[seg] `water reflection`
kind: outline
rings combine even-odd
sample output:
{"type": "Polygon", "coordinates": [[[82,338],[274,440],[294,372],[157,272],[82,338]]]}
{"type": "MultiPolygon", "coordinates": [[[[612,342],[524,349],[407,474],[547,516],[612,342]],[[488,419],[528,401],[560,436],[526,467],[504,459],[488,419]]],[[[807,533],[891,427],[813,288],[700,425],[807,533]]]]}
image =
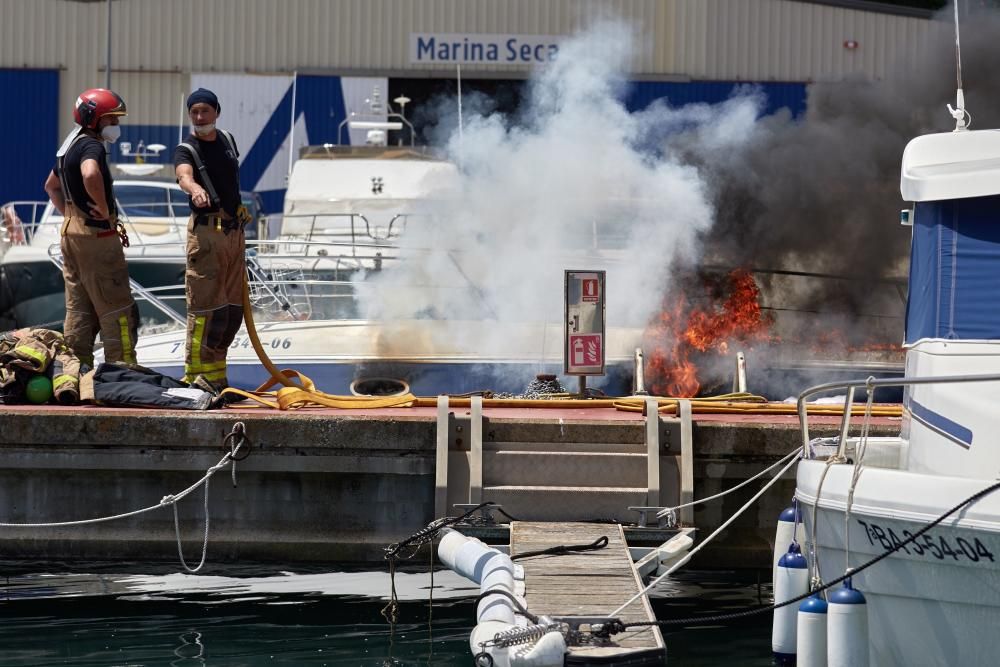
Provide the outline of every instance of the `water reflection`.
{"type": "MultiPolygon", "coordinates": [[[[113,573],[96,569],[86,573],[10,573],[0,599],[0,667],[143,665],[147,667],[256,667],[260,665],[323,665],[379,667],[470,665],[468,638],[474,624],[476,586],[441,569],[431,579],[425,568],[397,572],[396,586],[400,601],[398,623],[388,625],[380,612],[391,595],[388,573],[367,571],[292,573],[261,569],[249,571],[225,570],[197,576],[174,573],[113,573]]],[[[672,627],[666,633],[671,667],[723,664],[770,665],[770,617],[763,616],[753,621],[716,626],[693,623],[684,628],[672,627]]],[[[659,587],[651,604],[660,619],[712,615],[758,603],[756,575],[686,571],[659,587]]]]}
{"type": "Polygon", "coordinates": [[[192,630],[179,636],[181,643],[178,647],[174,649],[174,654],[178,659],[170,662],[171,667],[204,667],[205,663],[204,656],[205,648],[202,642],[202,636],[200,632],[192,630]]]}

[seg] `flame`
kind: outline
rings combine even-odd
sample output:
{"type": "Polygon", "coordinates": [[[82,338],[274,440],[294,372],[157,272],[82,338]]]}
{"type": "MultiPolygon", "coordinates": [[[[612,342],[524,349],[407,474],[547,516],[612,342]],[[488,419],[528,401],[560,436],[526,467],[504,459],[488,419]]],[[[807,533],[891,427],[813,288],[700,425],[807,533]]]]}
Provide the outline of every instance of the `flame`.
{"type": "Polygon", "coordinates": [[[706,283],[708,300],[706,307],[692,307],[685,295],[674,296],[646,331],[646,348],[650,350],[648,375],[651,381],[650,388],[655,394],[680,397],[694,397],[701,387],[697,367],[691,356],[696,353],[727,355],[731,343],[737,342],[743,345],[770,341],[771,318],[764,315],[759,303],[759,289],[750,274],[744,270],[733,270],[724,280],[716,284],[706,283]],[[725,294],[722,299],[717,295],[720,291],[725,294]]]}

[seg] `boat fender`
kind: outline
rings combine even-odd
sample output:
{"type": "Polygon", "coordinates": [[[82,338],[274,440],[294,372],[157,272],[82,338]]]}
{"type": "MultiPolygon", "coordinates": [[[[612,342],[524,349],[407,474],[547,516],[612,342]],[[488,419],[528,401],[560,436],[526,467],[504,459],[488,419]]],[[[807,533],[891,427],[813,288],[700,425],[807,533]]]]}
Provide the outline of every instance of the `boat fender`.
{"type": "MultiPolygon", "coordinates": [[[[477,621],[501,621],[514,624],[514,610],[512,601],[505,594],[486,597],[479,601],[477,608],[477,621]]],[[[494,570],[484,578],[481,587],[481,594],[498,591],[514,595],[514,581],[511,571],[499,568],[494,570]]]]}
{"type": "Polygon", "coordinates": [[[802,520],[802,513],[799,508],[797,499],[793,499],[792,504],[781,512],[777,523],[773,553],[772,582],[776,576],[777,563],[787,551],[788,545],[794,542],[805,544],[805,529],[802,520]]]}
{"type": "Polygon", "coordinates": [[[453,529],[445,527],[441,531],[442,536],[438,546],[438,557],[441,562],[452,571],[456,571],[456,555],[461,546],[471,539],[461,533],[453,529]]]}
{"type": "Polygon", "coordinates": [[[797,662],[798,667],[827,667],[827,603],[820,593],[815,593],[800,604],[798,608],[797,623],[797,640],[796,644],[797,662]]]}
{"type": "MultiPolygon", "coordinates": [[[[494,646],[483,648],[481,643],[491,640],[497,635],[515,629],[513,624],[500,621],[484,621],[476,625],[470,636],[470,649],[474,656],[484,653],[488,654],[492,660],[492,666],[497,667],[510,667],[510,648],[499,648],[494,646]]],[[[477,660],[476,665],[482,664],[477,660]]],[[[488,662],[485,667],[488,667],[488,662]]]]}
{"type": "Polygon", "coordinates": [[[481,583],[484,568],[488,561],[500,552],[473,538],[460,547],[456,555],[455,571],[459,574],[476,583],[481,583]]]}
{"type": "Polygon", "coordinates": [[[553,631],[545,634],[533,644],[514,648],[510,661],[511,667],[563,667],[567,649],[564,637],[560,631],[553,631]]]}
{"type": "Polygon", "coordinates": [[[841,587],[830,593],[828,597],[828,614],[827,663],[828,667],[867,667],[869,663],[868,621],[867,606],[864,595],[853,587],[851,578],[847,578],[841,587]]]}
{"type": "MultiPolygon", "coordinates": [[[[807,564],[798,544],[793,542],[779,561],[774,584],[774,597],[777,604],[808,592],[808,571],[807,564]]],[[[789,605],[773,610],[772,649],[774,659],[780,664],[793,664],[796,658],[797,628],[797,613],[798,605],[789,605]]]]}

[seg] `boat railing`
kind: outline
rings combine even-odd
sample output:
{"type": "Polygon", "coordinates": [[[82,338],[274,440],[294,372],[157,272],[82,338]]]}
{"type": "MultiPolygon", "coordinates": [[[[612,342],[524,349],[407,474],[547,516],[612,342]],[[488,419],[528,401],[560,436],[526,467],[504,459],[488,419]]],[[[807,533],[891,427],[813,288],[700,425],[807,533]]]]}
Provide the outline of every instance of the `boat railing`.
{"type": "MultiPolygon", "coordinates": [[[[145,241],[149,238],[173,238],[175,243],[186,234],[189,211],[174,204],[156,201],[147,203],[131,202],[126,204],[118,203],[119,218],[133,242],[130,254],[142,254],[147,248],[170,244],[170,242],[145,241]]],[[[57,239],[64,219],[47,201],[12,201],[0,206],[0,239],[6,246],[27,246],[32,244],[36,236],[41,238],[57,239]]]]}
{"type": "Polygon", "coordinates": [[[812,386],[800,393],[797,400],[797,408],[802,435],[803,452],[808,452],[810,440],[809,432],[807,402],[809,398],[818,394],[842,390],[846,390],[843,414],[839,435],[839,456],[845,455],[855,393],[858,388],[864,388],[871,398],[875,389],[889,387],[904,387],[918,385],[984,382],[1000,382],[1000,374],[984,374],[978,375],[929,376],[918,376],[894,378],[880,378],[870,377],[863,380],[839,381],[812,386]]]}
{"type": "MultiPolygon", "coordinates": [[[[379,246],[391,245],[403,232],[409,220],[417,216],[407,213],[395,213],[385,225],[373,224],[366,215],[358,213],[326,213],[322,214],[286,214],[281,217],[281,228],[273,239],[268,240],[271,244],[290,243],[300,243],[310,241],[339,241],[361,246],[373,242],[379,246]]],[[[267,238],[271,233],[264,233],[261,238],[267,238]]]]}
{"type": "MultiPolygon", "coordinates": [[[[164,300],[142,285],[130,277],[129,282],[132,292],[141,299],[146,301],[152,304],[171,320],[181,326],[186,326],[186,318],[170,306],[164,300]]],[[[64,264],[62,259],[61,250],[58,245],[54,244],[48,248],[48,255],[49,259],[61,272],[64,264]]],[[[171,286],[171,290],[176,289],[171,286]]]]}
{"type": "Polygon", "coordinates": [[[48,201],[17,200],[8,202],[0,206],[0,242],[5,246],[29,245],[35,231],[41,224],[48,201]]]}

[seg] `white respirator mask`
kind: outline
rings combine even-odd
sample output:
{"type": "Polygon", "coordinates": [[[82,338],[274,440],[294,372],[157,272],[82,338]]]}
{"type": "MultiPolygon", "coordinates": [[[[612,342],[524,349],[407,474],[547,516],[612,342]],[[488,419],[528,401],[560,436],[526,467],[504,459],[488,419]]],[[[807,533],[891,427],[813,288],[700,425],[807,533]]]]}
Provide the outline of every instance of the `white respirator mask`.
{"type": "Polygon", "coordinates": [[[210,123],[208,124],[200,125],[196,125],[192,126],[192,130],[195,135],[200,136],[206,136],[214,131],[216,127],[215,123],[210,123]]]}
{"type": "Polygon", "coordinates": [[[108,125],[101,129],[101,136],[106,142],[113,143],[117,142],[120,136],[121,132],[120,126],[114,125],[108,125]]]}

